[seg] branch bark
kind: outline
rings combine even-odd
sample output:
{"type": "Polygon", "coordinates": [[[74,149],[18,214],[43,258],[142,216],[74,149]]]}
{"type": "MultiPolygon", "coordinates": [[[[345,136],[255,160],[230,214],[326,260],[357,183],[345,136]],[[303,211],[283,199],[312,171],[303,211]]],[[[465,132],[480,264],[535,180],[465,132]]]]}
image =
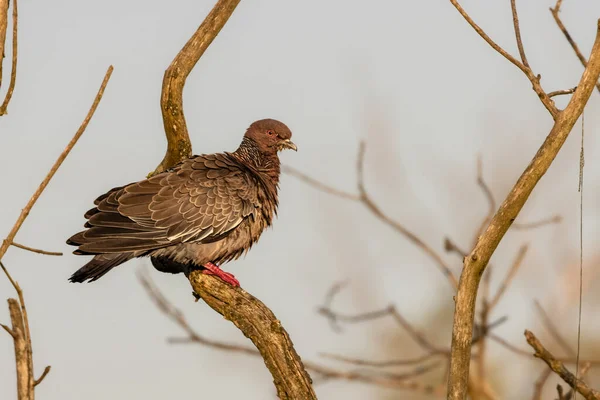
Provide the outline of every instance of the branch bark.
{"type": "Polygon", "coordinates": [[[567,107],[556,115],[555,124],[540,148],[494,216],[492,220],[472,251],[465,259],[463,271],[460,278],[456,301],[452,339],[450,372],[448,383],[448,398],[459,400],[466,398],[469,374],[473,325],[477,292],[482,275],[492,255],[506,232],[514,221],[536,185],[548,169],[564,143],[575,123],[581,114],[600,75],[600,20],[598,26],[595,41],[588,64],[574,93],[567,107]]]}
{"type": "Polygon", "coordinates": [[[23,316],[19,303],[16,299],[8,298],[8,304],[12,327],[15,356],[15,360],[17,379],[17,396],[18,400],[33,400],[34,396],[33,389],[33,377],[29,368],[28,345],[27,334],[26,336],[23,316]]]}
{"type": "MultiPolygon", "coordinates": [[[[11,68],[11,72],[9,86],[6,93],[4,100],[0,106],[0,116],[7,114],[7,108],[10,101],[15,88],[17,68],[17,59],[18,43],[17,39],[18,25],[18,13],[17,0],[13,0],[12,13],[13,24],[12,37],[12,45],[11,68]]],[[[4,50],[2,49],[2,55],[4,50]]],[[[4,30],[4,35],[6,33],[4,30]]],[[[3,41],[4,43],[5,36],[3,41]]],[[[0,25],[2,24],[0,21],[0,25]]]]}
{"type": "Polygon", "coordinates": [[[196,294],[217,312],[235,324],[254,344],[261,354],[267,367],[271,373],[280,399],[317,399],[312,387],[312,381],[295,349],[289,336],[279,321],[266,305],[239,287],[233,287],[215,277],[203,274],[199,271],[194,271],[189,275],[189,280],[196,294]]]}
{"type": "Polygon", "coordinates": [[[0,88],[2,83],[2,76],[4,55],[4,51],[8,21],[8,16],[9,0],[0,0],[0,88]]]}
{"type": "Polygon", "coordinates": [[[180,51],[165,72],[162,86],[161,105],[164,127],[168,143],[166,154],[152,175],[162,172],[192,155],[192,148],[183,111],[183,89],[187,78],[197,62],[225,24],[241,0],[219,0],[197,30],[180,51]]]}
{"type": "Polygon", "coordinates": [[[528,344],[535,350],[534,356],[543,360],[548,366],[553,371],[557,374],[570,386],[588,400],[600,400],[600,392],[597,391],[591,388],[581,380],[576,378],[564,365],[561,361],[557,360],[541,343],[532,332],[526,330],[524,334],[525,334],[528,344]]]}

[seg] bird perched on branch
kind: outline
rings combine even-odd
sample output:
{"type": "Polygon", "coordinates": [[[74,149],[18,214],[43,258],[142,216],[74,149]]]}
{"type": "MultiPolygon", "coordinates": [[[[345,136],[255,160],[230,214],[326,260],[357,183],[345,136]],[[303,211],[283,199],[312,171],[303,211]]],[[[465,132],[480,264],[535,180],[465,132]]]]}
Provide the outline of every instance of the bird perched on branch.
{"type": "Polygon", "coordinates": [[[85,230],[72,236],[66,243],[79,247],[73,254],[95,256],[69,278],[71,282],[95,281],[117,266],[133,258],[149,256],[155,268],[163,272],[178,273],[200,268],[204,273],[215,275],[236,287],[240,284],[233,275],[220,269],[218,265],[236,259],[249,250],[277,213],[280,164],[278,152],[284,149],[298,150],[291,140],[292,133],[286,125],[272,118],[253,122],[247,130],[237,151],[194,156],[166,171],[141,181],[112,189],[95,200],[95,206],[85,214],[85,230]]]}

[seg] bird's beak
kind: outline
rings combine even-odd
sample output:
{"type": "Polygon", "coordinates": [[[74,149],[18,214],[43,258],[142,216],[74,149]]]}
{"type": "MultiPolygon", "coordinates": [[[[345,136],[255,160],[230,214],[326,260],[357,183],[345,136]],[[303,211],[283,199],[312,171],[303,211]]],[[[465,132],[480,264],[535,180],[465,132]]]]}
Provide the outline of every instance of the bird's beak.
{"type": "Polygon", "coordinates": [[[279,143],[280,149],[290,149],[296,151],[297,151],[297,146],[289,139],[284,139],[286,140],[281,140],[279,143]]]}

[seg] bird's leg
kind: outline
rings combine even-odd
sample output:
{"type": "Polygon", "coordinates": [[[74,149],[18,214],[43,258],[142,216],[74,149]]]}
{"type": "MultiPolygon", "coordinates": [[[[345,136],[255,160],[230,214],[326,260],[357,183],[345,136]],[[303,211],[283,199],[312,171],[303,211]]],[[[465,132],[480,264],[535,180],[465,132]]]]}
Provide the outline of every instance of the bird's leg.
{"type": "Polygon", "coordinates": [[[224,271],[212,262],[209,262],[203,265],[204,269],[203,268],[202,273],[209,275],[214,275],[224,281],[235,287],[240,287],[239,281],[235,278],[233,274],[224,271]]]}

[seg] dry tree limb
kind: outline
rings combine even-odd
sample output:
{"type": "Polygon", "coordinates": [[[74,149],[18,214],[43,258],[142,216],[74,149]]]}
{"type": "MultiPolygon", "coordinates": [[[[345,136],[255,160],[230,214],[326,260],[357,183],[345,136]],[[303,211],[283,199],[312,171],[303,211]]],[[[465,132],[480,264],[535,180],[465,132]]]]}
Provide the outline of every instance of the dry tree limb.
{"type": "MultiPolygon", "coordinates": [[[[279,397],[283,399],[316,399],[311,380],[287,333],[273,314],[264,304],[240,288],[233,287],[219,280],[196,271],[188,276],[195,293],[212,308],[234,323],[256,345],[272,375],[279,397]]],[[[168,144],[165,156],[152,175],[165,171],[192,155],[192,148],[183,113],[183,89],[187,77],[202,55],[223,27],[237,6],[240,0],[219,0],[197,30],[188,41],[172,62],[164,75],[161,98],[161,107],[165,132],[168,144]]]]}
{"type": "MultiPolygon", "coordinates": [[[[559,16],[560,8],[562,4],[562,0],[557,0],[554,8],[550,7],[550,11],[557,25],[571,46],[577,57],[580,61],[584,68],[587,67],[587,61],[581,52],[578,46],[566,28],[559,16]]],[[[596,88],[600,93],[600,83],[596,82],[596,88]]],[[[563,94],[565,93],[556,93],[558,94],[563,94]]]]}
{"type": "Polygon", "coordinates": [[[0,88],[2,85],[2,76],[4,56],[4,50],[6,38],[6,34],[8,23],[8,16],[9,0],[0,0],[0,88]]]}
{"type": "Polygon", "coordinates": [[[541,343],[532,332],[526,330],[524,334],[525,334],[528,344],[535,350],[534,356],[541,359],[572,388],[581,394],[585,398],[589,400],[600,400],[600,392],[589,387],[586,383],[581,380],[576,378],[564,365],[561,361],[557,360],[541,343]]]}
{"type": "Polygon", "coordinates": [[[21,249],[24,250],[44,255],[55,256],[61,256],[64,254],[61,252],[57,252],[47,251],[31,247],[17,243],[13,241],[11,244],[13,246],[21,249]]]}
{"type": "Polygon", "coordinates": [[[113,70],[111,65],[107,71],[97,94],[88,113],[74,136],[60,155],[26,205],[23,209],[17,220],[9,233],[0,246],[0,261],[12,243],[15,237],[34,205],[70,152],[85,130],[95,112],[104,92],[113,70]]]}
{"type": "Polygon", "coordinates": [[[168,143],[166,154],[161,162],[152,174],[160,173],[182,161],[192,155],[192,146],[189,136],[183,111],[183,89],[187,78],[197,62],[225,24],[234,11],[240,0],[219,0],[196,31],[177,55],[165,72],[162,86],[161,105],[164,127],[168,143]]]}
{"type": "Polygon", "coordinates": [[[25,330],[21,309],[17,300],[9,297],[8,302],[12,328],[15,356],[15,360],[17,380],[17,398],[20,400],[28,400],[32,397],[30,391],[32,387],[31,382],[34,380],[29,368],[28,339],[25,330]]]}
{"type": "MultiPolygon", "coordinates": [[[[442,386],[432,386],[420,383],[412,378],[430,371],[438,364],[420,365],[413,370],[403,374],[395,374],[373,373],[339,370],[308,361],[304,362],[305,368],[318,375],[322,380],[344,380],[397,389],[409,390],[443,397],[446,389],[442,386]]],[[[140,273],[138,276],[144,288],[159,310],[183,329],[188,336],[181,338],[168,338],[169,343],[185,344],[193,343],[228,351],[255,356],[263,358],[261,354],[256,348],[214,340],[201,335],[192,328],[181,311],[171,304],[155,285],[146,273],[140,273]]]]}
{"type": "Polygon", "coordinates": [[[39,379],[35,380],[34,376],[32,344],[27,312],[24,300],[23,292],[19,285],[12,277],[4,265],[0,261],[0,267],[3,271],[17,293],[18,299],[8,298],[8,305],[11,319],[12,329],[0,324],[6,332],[10,334],[14,342],[16,371],[17,377],[17,394],[19,400],[34,400],[35,395],[34,391],[34,387],[40,383],[50,371],[50,366],[47,366],[39,379]]]}
{"type": "MultiPolygon", "coordinates": [[[[18,43],[17,39],[18,25],[18,13],[17,0],[13,0],[12,13],[13,25],[12,38],[12,42],[11,73],[9,85],[4,100],[0,106],[0,116],[7,114],[7,108],[13,94],[16,81],[17,65],[17,57],[18,43]]],[[[0,65],[2,60],[1,57],[5,53],[3,53],[4,48],[0,54],[0,65]]],[[[6,34],[6,28],[4,28],[4,37],[6,34]]],[[[2,41],[5,42],[5,36],[2,41]]]]}
{"type": "Polygon", "coordinates": [[[239,287],[233,287],[218,278],[204,274],[200,271],[192,271],[189,276],[189,280],[196,294],[206,302],[209,306],[232,322],[252,341],[259,351],[273,377],[279,399],[317,399],[312,386],[312,381],[294,347],[290,337],[274,314],[262,302],[239,287]]]}
{"type": "MultiPolygon", "coordinates": [[[[500,207],[482,236],[479,239],[475,247],[465,260],[457,294],[452,339],[452,350],[450,373],[448,383],[448,399],[465,399],[467,391],[471,351],[471,345],[477,293],[481,277],[492,255],[506,232],[514,221],[538,182],[546,172],[561,148],[575,123],[581,114],[600,75],[600,22],[599,20],[595,40],[588,65],[583,74],[577,89],[564,110],[556,113],[549,109],[556,122],[538,151],[500,207]]],[[[476,27],[470,18],[464,14],[468,21],[476,27]]],[[[451,0],[460,11],[462,10],[455,1],[451,0]]],[[[539,96],[542,101],[545,97],[539,96]]]]}
{"type": "MultiPolygon", "coordinates": [[[[553,100],[546,93],[540,84],[541,76],[535,74],[529,66],[518,60],[496,43],[477,25],[456,0],[450,0],[451,3],[469,24],[491,47],[523,72],[531,82],[533,90],[538,96],[540,100],[555,120],[560,112],[555,105],[553,100]]],[[[516,17],[516,10],[513,0],[511,0],[511,6],[513,6],[513,19],[519,50],[523,52],[522,54],[524,57],[524,52],[520,36],[520,31],[518,27],[518,17],[516,17]]],[[[526,58],[523,60],[526,62],[526,58]]]]}
{"type": "Polygon", "coordinates": [[[536,381],[534,385],[534,392],[532,398],[532,400],[542,400],[542,395],[543,389],[547,381],[551,375],[552,371],[550,368],[546,368],[540,376],[536,381]]]}

